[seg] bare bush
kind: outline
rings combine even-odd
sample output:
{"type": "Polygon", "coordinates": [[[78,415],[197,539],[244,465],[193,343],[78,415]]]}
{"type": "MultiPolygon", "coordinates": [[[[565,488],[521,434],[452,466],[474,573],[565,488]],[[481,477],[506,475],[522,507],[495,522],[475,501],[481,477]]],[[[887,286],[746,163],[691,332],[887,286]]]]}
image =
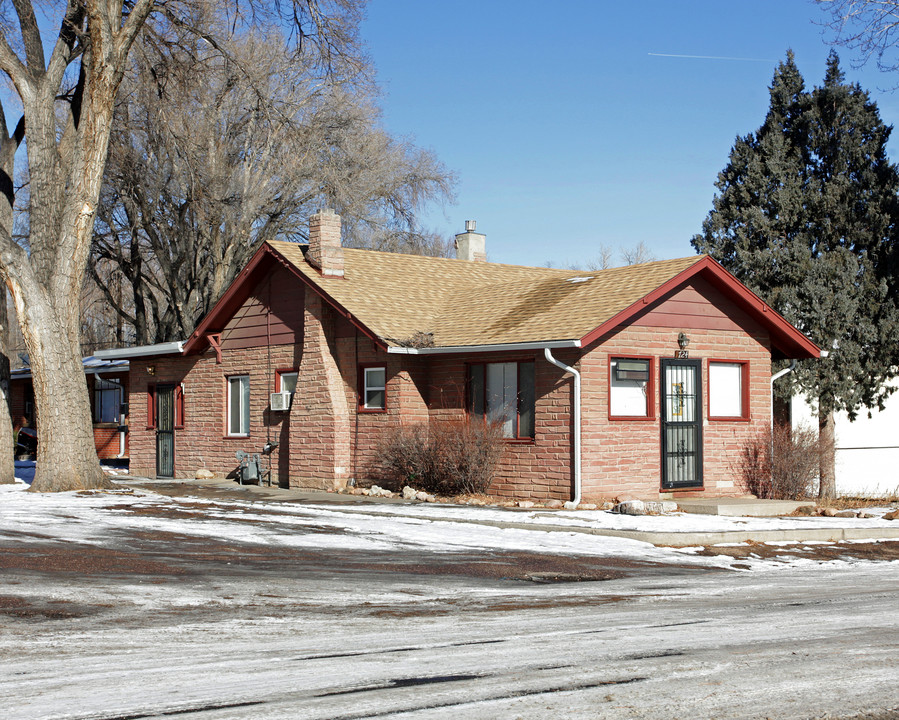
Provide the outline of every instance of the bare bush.
{"type": "Polygon", "coordinates": [[[473,494],[486,492],[501,456],[503,448],[502,428],[496,424],[486,423],[478,419],[460,419],[437,423],[430,427],[424,424],[397,427],[389,430],[379,447],[378,474],[399,486],[409,484],[428,492],[450,495],[465,493],[473,494]]]}
{"type": "Polygon", "coordinates": [[[759,433],[743,447],[735,469],[744,490],[762,499],[789,499],[794,500],[812,496],[821,464],[833,456],[834,449],[832,441],[824,441],[820,447],[817,431],[807,426],[800,426],[794,429],[786,426],[776,426],[771,434],[765,431],[759,433]]]}

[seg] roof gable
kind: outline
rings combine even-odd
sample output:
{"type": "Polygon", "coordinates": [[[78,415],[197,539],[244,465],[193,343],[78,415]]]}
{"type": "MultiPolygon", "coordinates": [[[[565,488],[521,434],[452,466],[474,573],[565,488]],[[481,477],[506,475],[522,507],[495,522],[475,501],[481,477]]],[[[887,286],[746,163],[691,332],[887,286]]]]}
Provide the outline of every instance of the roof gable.
{"type": "Polygon", "coordinates": [[[306,245],[274,240],[263,245],[186,343],[185,352],[194,352],[205,347],[207,334],[220,331],[275,262],[284,266],[305,286],[318,293],[342,315],[382,347],[403,347],[418,333],[431,334],[436,348],[570,341],[584,345],[634,318],[636,314],[699,273],[769,331],[778,355],[785,357],[816,357],[820,350],[709,256],[697,256],[591,272],[528,267],[408,255],[344,248],[345,273],[342,278],[324,277],[305,260],[306,245]]]}

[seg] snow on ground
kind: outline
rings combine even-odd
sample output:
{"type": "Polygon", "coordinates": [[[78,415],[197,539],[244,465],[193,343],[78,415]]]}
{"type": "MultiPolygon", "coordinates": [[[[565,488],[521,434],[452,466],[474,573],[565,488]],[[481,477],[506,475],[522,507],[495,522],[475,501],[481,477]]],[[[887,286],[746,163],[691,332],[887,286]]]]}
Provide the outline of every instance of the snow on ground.
{"type": "Polygon", "coordinates": [[[897,523],[880,518],[887,508],[871,511],[879,516],[869,519],[817,518],[754,518],[682,514],[666,516],[630,516],[601,511],[568,512],[503,510],[498,508],[415,504],[302,504],[257,500],[211,500],[188,496],[171,497],[146,490],[125,488],[106,492],[36,494],[25,491],[25,484],[0,486],[0,540],[12,540],[18,543],[58,541],[105,545],[123,531],[162,532],[274,547],[377,551],[400,550],[447,553],[477,550],[539,552],[553,554],[625,558],[639,561],[757,569],[814,563],[810,558],[736,559],[724,553],[716,556],[696,555],[697,548],[666,548],[629,538],[587,533],[582,530],[638,530],[683,533],[689,543],[689,533],[848,527],[870,528],[875,538],[877,528],[895,527],[897,523]]]}
{"type": "Polygon", "coordinates": [[[887,507],[865,508],[865,512],[876,516],[870,519],[810,517],[743,517],[677,513],[655,516],[634,516],[601,511],[563,511],[539,510],[519,511],[489,507],[424,504],[373,504],[353,507],[353,512],[377,514],[393,514],[433,519],[437,518],[463,520],[473,519],[510,522],[525,522],[537,525],[557,525],[564,524],[585,528],[634,531],[687,533],[746,530],[750,531],[850,527],[862,528],[897,527],[895,522],[882,519],[882,515],[894,508],[887,507]]]}

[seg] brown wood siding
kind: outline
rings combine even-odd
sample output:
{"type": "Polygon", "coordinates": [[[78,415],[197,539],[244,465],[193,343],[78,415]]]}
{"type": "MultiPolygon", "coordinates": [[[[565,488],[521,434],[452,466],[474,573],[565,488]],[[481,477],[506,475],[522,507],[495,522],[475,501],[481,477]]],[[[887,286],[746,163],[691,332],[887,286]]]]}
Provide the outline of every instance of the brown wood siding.
{"type": "Polygon", "coordinates": [[[694,277],[685,285],[638,314],[630,324],[635,326],[688,329],[693,328],[698,329],[724,331],[742,331],[751,334],[761,334],[761,329],[757,322],[733,302],[701,277],[694,277]]]}
{"type": "Polygon", "coordinates": [[[270,336],[272,346],[302,343],[302,332],[304,305],[304,294],[298,282],[284,268],[277,268],[260,282],[245,302],[222,330],[221,348],[231,350],[262,346],[266,345],[266,337],[270,336]],[[269,301],[271,305],[271,315],[267,316],[269,301]]]}

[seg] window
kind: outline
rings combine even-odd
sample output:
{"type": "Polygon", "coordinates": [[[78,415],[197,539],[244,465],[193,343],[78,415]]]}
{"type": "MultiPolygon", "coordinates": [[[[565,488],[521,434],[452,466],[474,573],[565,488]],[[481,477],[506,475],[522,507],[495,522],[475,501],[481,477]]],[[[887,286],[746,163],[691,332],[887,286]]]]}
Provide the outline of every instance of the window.
{"type": "Polygon", "coordinates": [[[249,390],[249,376],[236,376],[228,378],[228,407],[227,411],[228,423],[228,435],[235,436],[248,436],[250,423],[249,390]]]}
{"type": "Polygon", "coordinates": [[[361,396],[363,410],[384,410],[386,407],[386,367],[368,367],[363,369],[363,386],[361,396]]]}
{"type": "Polygon", "coordinates": [[[651,360],[647,358],[610,358],[609,417],[628,418],[652,418],[651,403],[652,395],[651,360]]]}
{"type": "Polygon", "coordinates": [[[502,424],[503,436],[508,438],[531,439],[535,437],[535,362],[482,363],[469,365],[469,410],[472,415],[485,417],[487,421],[502,424]]]}
{"type": "Polygon", "coordinates": [[[709,418],[748,419],[748,384],[747,379],[748,364],[737,362],[727,362],[709,361],[709,418]]]}
{"type": "Polygon", "coordinates": [[[289,393],[292,397],[295,392],[298,376],[298,371],[278,371],[277,376],[278,380],[277,385],[278,392],[289,393]]]}
{"type": "Polygon", "coordinates": [[[122,389],[119,383],[95,377],[94,390],[94,414],[93,421],[97,423],[118,423],[122,398],[122,389]]]}

